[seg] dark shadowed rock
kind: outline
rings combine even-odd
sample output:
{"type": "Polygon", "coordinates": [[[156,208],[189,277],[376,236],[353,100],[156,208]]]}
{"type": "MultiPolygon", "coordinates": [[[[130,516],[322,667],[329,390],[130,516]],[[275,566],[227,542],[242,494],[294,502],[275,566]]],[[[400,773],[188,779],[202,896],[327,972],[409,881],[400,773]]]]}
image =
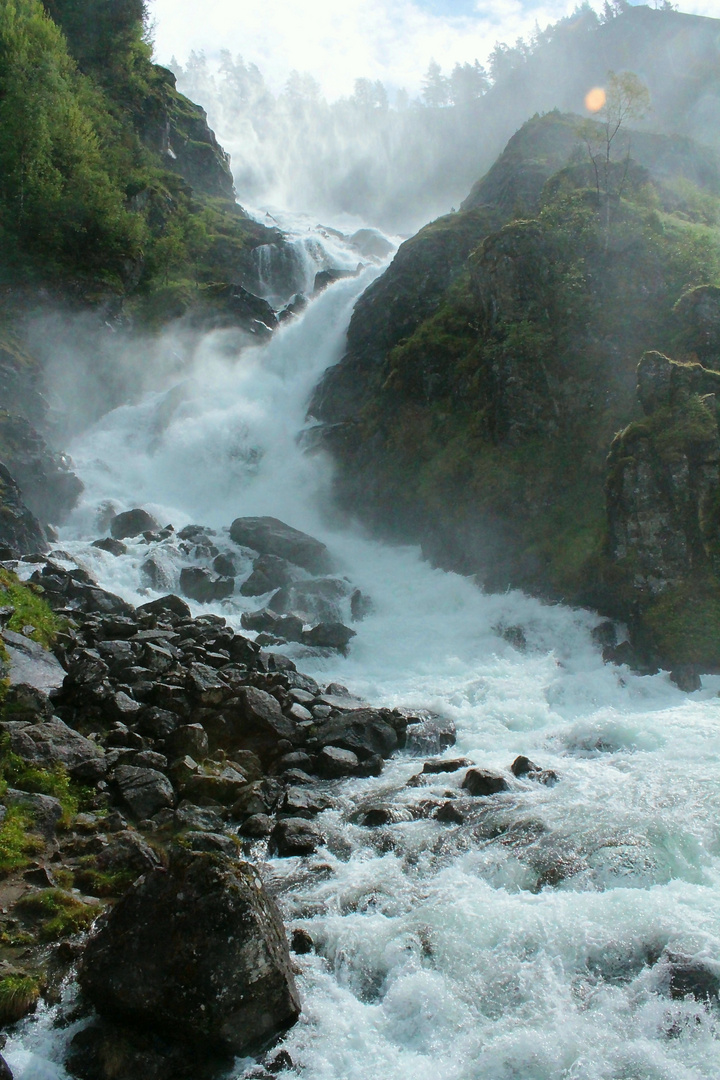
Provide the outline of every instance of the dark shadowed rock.
{"type": "Polygon", "coordinates": [[[461,787],[473,796],[487,796],[508,790],[507,781],[501,776],[496,775],[482,769],[472,768],[466,774],[461,787]]]}
{"type": "Polygon", "coordinates": [[[356,632],[339,622],[322,623],[303,633],[302,637],[305,644],[316,647],[332,648],[344,653],[350,641],[356,636],[356,632]]]}
{"type": "Polygon", "coordinates": [[[141,509],[135,509],[117,514],[110,522],[110,528],[112,539],[119,540],[139,536],[148,531],[154,532],[160,530],[161,526],[149,513],[141,509]]]}
{"type": "Polygon", "coordinates": [[[237,708],[232,711],[232,717],[235,735],[242,746],[253,751],[263,758],[275,753],[279,741],[284,739],[293,743],[297,742],[297,730],[295,724],[284,716],[278,702],[272,695],[253,687],[244,687],[239,690],[237,708]]]}
{"type": "Polygon", "coordinates": [[[247,517],[235,519],[230,527],[230,536],[236,544],[250,548],[262,554],[274,555],[287,560],[314,573],[324,573],[330,569],[330,559],[326,546],[314,538],[272,517],[247,517]]]}
{"type": "Polygon", "coordinates": [[[105,551],[116,557],[123,555],[127,552],[127,547],[119,540],[110,537],[99,539],[93,542],[92,546],[105,551]]]}
{"type": "Polygon", "coordinates": [[[5,466],[0,463],[0,543],[8,546],[21,554],[46,551],[48,546],[46,534],[37,519],[24,503],[20,489],[5,466]]]}
{"type": "Polygon", "coordinates": [[[314,853],[319,845],[323,843],[323,837],[317,828],[306,820],[299,818],[292,818],[279,821],[275,826],[270,836],[268,854],[276,854],[280,857],[304,856],[314,853]]]}
{"type": "Polygon", "coordinates": [[[175,800],[173,788],[165,775],[155,769],[135,767],[128,765],[120,765],[113,773],[112,778],[124,802],[135,817],[140,820],[149,818],[162,809],[173,807],[175,800]]]}
{"type": "Polygon", "coordinates": [[[137,610],[137,612],[157,615],[170,614],[186,619],[191,618],[191,611],[187,603],[179,597],[173,594],[169,594],[140,606],[137,610]]]}
{"type": "Polygon", "coordinates": [[[33,724],[11,721],[0,725],[10,736],[10,749],[27,763],[46,768],[61,764],[69,769],[88,761],[102,761],[104,754],[101,748],[94,742],[86,738],[59,719],[55,717],[45,722],[33,724]]]}
{"type": "Polygon", "coordinates": [[[270,554],[266,554],[258,557],[253,564],[253,571],[248,579],[242,584],[240,591],[243,596],[251,596],[262,595],[272,590],[278,589],[292,582],[296,572],[286,560],[270,554]]]}
{"type": "Polygon", "coordinates": [[[233,861],[220,854],[186,853],[174,857],[169,871],[152,871],[122,898],[85,950],[78,978],[85,996],[104,1016],[130,1022],[168,1036],[238,1054],[259,1046],[295,1022],[300,1012],[282,920],[254,867],[233,861]]]}
{"type": "Polygon", "coordinates": [[[422,773],[432,775],[459,771],[461,769],[470,767],[473,763],[464,757],[457,759],[438,759],[424,762],[422,773]]]}
{"type": "Polygon", "coordinates": [[[377,754],[384,758],[389,757],[399,746],[399,739],[396,731],[384,718],[380,710],[366,709],[359,709],[338,718],[329,719],[320,725],[315,733],[319,747],[333,746],[350,751],[362,760],[373,754],[377,754]]]}
{"type": "Polygon", "coordinates": [[[324,622],[329,623],[342,621],[342,602],[352,594],[352,587],[349,582],[338,578],[317,578],[309,581],[292,583],[275,592],[269,602],[269,608],[279,613],[292,613],[301,617],[303,621],[313,623],[324,622]]]}
{"type": "Polygon", "coordinates": [[[291,947],[292,951],[299,955],[304,955],[313,951],[314,945],[313,940],[309,932],[301,928],[293,930],[291,947]]]}
{"type": "Polygon", "coordinates": [[[207,603],[216,602],[232,595],[234,591],[234,578],[228,577],[217,577],[205,568],[195,567],[186,567],[181,570],[180,577],[180,587],[185,595],[199,603],[207,603]]]}
{"type": "Polygon", "coordinates": [[[0,1080],[13,1080],[13,1074],[10,1068],[4,1058],[0,1054],[0,1080]]]}
{"type": "Polygon", "coordinates": [[[320,775],[331,779],[354,774],[357,770],[359,763],[358,757],[351,751],[334,746],[324,746],[317,758],[317,770],[320,775]]]}

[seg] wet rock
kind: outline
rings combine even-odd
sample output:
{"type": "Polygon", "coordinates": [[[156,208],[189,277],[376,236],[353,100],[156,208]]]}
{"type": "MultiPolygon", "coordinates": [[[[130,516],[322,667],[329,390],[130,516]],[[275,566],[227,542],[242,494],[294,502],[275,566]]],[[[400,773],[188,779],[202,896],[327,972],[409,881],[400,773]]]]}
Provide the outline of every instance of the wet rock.
{"type": "Polygon", "coordinates": [[[213,853],[218,852],[231,858],[237,856],[238,847],[235,841],[225,834],[202,831],[195,832],[192,831],[185,833],[184,840],[192,851],[213,853]]]}
{"type": "Polygon", "coordinates": [[[434,815],[435,819],[441,822],[451,824],[463,824],[465,820],[464,814],[457,808],[452,800],[445,801],[436,811],[434,815]]]}
{"type": "Polygon", "coordinates": [[[4,1058],[0,1054],[0,1080],[13,1080],[13,1075],[12,1071],[7,1063],[4,1058]]]}
{"type": "Polygon", "coordinates": [[[527,648],[527,640],[524,628],[518,625],[514,625],[502,628],[499,631],[501,637],[519,651],[524,652],[527,648]]]}
{"type": "Polygon", "coordinates": [[[234,578],[237,572],[237,565],[234,556],[228,553],[221,553],[214,558],[213,563],[213,569],[216,574],[224,578],[234,578]]]}
{"type": "Polygon", "coordinates": [[[331,648],[345,653],[349,643],[357,633],[339,622],[322,623],[303,633],[302,638],[304,644],[314,647],[331,648]]]}
{"type": "Polygon", "coordinates": [[[468,759],[462,757],[457,759],[437,759],[425,762],[421,773],[434,775],[438,774],[455,772],[461,769],[470,767],[473,763],[468,759]]]}
{"type": "Polygon", "coordinates": [[[314,760],[305,751],[295,751],[282,756],[278,763],[280,771],[296,769],[302,770],[306,772],[311,772],[314,767],[314,760]]]}
{"type": "Polygon", "coordinates": [[[297,928],[292,932],[291,947],[292,951],[299,955],[305,955],[313,951],[314,947],[314,943],[312,938],[308,931],[302,928],[297,928]]]}
{"type": "Polygon", "coordinates": [[[6,715],[16,721],[35,722],[40,719],[49,721],[53,715],[53,707],[46,692],[33,685],[24,683],[16,683],[7,687],[4,698],[6,715]]]}
{"type": "Polygon", "coordinates": [[[331,745],[323,747],[317,758],[317,770],[320,775],[332,779],[356,774],[359,763],[358,757],[353,752],[331,745]]]}
{"type": "Polygon", "coordinates": [[[593,628],[591,632],[591,636],[594,643],[602,648],[609,647],[614,647],[617,643],[617,629],[615,623],[610,620],[606,620],[593,628]]]}
{"type": "Polygon", "coordinates": [[[230,538],[238,545],[251,548],[263,555],[275,555],[303,568],[313,573],[325,573],[330,567],[330,559],[326,546],[314,538],[272,517],[247,517],[235,519],[230,527],[230,538]]]}
{"type": "Polygon", "coordinates": [[[141,535],[147,531],[159,531],[161,526],[149,513],[141,509],[135,509],[118,514],[111,519],[110,526],[111,537],[116,540],[122,540],[126,538],[133,538],[141,535]]]}
{"type": "Polygon", "coordinates": [[[69,1056],[65,1064],[71,1075],[83,1080],[203,1080],[210,1080],[227,1071],[231,1063],[229,1059],[213,1055],[206,1046],[192,1046],[174,1039],[164,1038],[154,1031],[144,1031],[135,1025],[131,1027],[98,1018],[77,1033],[72,1039],[69,1056]]]}
{"type": "Polygon", "coordinates": [[[437,716],[428,716],[420,718],[409,718],[407,727],[406,744],[407,749],[417,754],[438,753],[455,744],[456,738],[455,724],[450,718],[437,716]]]}
{"type": "Polygon", "coordinates": [[[216,706],[221,704],[230,694],[228,686],[215,672],[212,668],[207,665],[199,663],[193,663],[188,667],[185,681],[188,692],[204,706],[216,706]]]}
{"type": "Polygon", "coordinates": [[[235,803],[248,786],[248,780],[244,773],[229,764],[223,766],[217,766],[215,771],[209,771],[209,766],[188,778],[183,785],[183,794],[188,798],[194,801],[208,799],[223,805],[229,805],[235,803]]]}
{"type": "Polygon", "coordinates": [[[670,680],[682,691],[689,693],[702,689],[702,682],[696,667],[692,664],[678,666],[670,672],[670,680]]]}
{"type": "Polygon", "coordinates": [[[634,670],[638,667],[638,659],[634,649],[630,641],[626,640],[616,645],[608,645],[603,648],[602,657],[604,663],[611,663],[617,665],[626,665],[634,670]]]}
{"type": "Polygon", "coordinates": [[[352,593],[350,598],[351,614],[352,621],[362,621],[374,612],[374,605],[370,597],[362,593],[360,589],[355,589],[352,593]]]}
{"type": "Polygon", "coordinates": [[[139,820],[147,819],[166,807],[173,808],[175,801],[172,785],[164,774],[154,769],[136,767],[128,765],[120,765],[114,772],[112,776],[113,783],[117,786],[120,796],[132,814],[139,820]]]}
{"type": "Polygon", "coordinates": [[[275,854],[281,857],[304,856],[313,854],[324,841],[322,835],[316,827],[306,820],[298,818],[291,818],[278,821],[270,836],[268,851],[271,855],[275,854]]]}
{"type": "Polygon", "coordinates": [[[254,867],[233,861],[220,854],[187,853],[173,857],[169,872],[155,871],[145,876],[114,907],[100,931],[90,941],[83,956],[78,978],[85,997],[106,1017],[122,1019],[171,1037],[240,1055],[294,1023],[300,1012],[282,920],[254,867]]]}
{"type": "Polygon", "coordinates": [[[161,591],[169,587],[171,583],[168,575],[164,567],[155,558],[149,558],[141,565],[140,570],[142,578],[147,586],[156,591],[161,591]]]}
{"type": "Polygon", "coordinates": [[[244,820],[249,817],[259,814],[270,815],[275,809],[282,794],[282,789],[276,781],[269,778],[261,781],[256,781],[247,785],[242,791],[241,795],[233,805],[230,812],[233,818],[244,820]]]}
{"type": "Polygon", "coordinates": [[[237,699],[237,705],[230,715],[233,729],[233,736],[243,748],[250,749],[263,760],[275,755],[279,740],[286,739],[293,745],[299,740],[295,724],[283,714],[278,701],[271,695],[254,687],[245,687],[240,689],[237,699]]]}
{"type": "Polygon", "coordinates": [[[137,832],[125,828],[111,833],[107,838],[107,843],[94,857],[98,869],[107,872],[115,872],[121,870],[129,870],[138,875],[154,869],[161,865],[159,856],[137,832]]]}
{"type": "Polygon", "coordinates": [[[184,567],[180,573],[180,588],[185,595],[199,603],[210,603],[219,601],[232,595],[235,587],[234,578],[228,577],[217,577],[205,568],[195,567],[184,567]]]}
{"type": "Polygon", "coordinates": [[[138,613],[143,613],[155,615],[171,614],[183,619],[189,619],[191,616],[191,611],[186,602],[179,597],[173,594],[169,594],[142,605],[137,609],[138,613]]]}
{"type": "Polygon", "coordinates": [[[331,800],[323,794],[310,790],[306,787],[288,786],[278,812],[284,816],[309,819],[331,806],[331,800]]]}
{"type": "Polygon", "coordinates": [[[683,999],[690,995],[698,1000],[712,1000],[717,1001],[720,996],[720,964],[688,958],[672,958],[667,965],[670,996],[675,999],[683,999]]]}
{"type": "Polygon", "coordinates": [[[513,762],[510,769],[513,775],[519,778],[525,778],[543,783],[549,786],[553,786],[559,779],[557,773],[553,770],[545,770],[538,766],[525,756],[520,755],[513,762]]]}
{"type": "Polygon", "coordinates": [[[317,578],[309,581],[296,582],[279,589],[271,598],[269,605],[277,613],[294,613],[308,623],[328,622],[326,623],[340,622],[342,618],[342,604],[352,592],[352,587],[346,580],[337,578],[317,578]]]}
{"type": "Polygon", "coordinates": [[[493,774],[486,770],[473,768],[466,773],[461,787],[473,796],[487,796],[508,790],[507,781],[501,776],[493,774]]]}
{"type": "Polygon", "coordinates": [[[242,584],[240,591],[243,596],[251,596],[262,595],[270,591],[279,589],[293,581],[296,572],[286,560],[273,555],[261,555],[253,562],[253,570],[249,578],[242,584]]]}
{"type": "Polygon", "coordinates": [[[247,818],[240,827],[239,831],[241,835],[249,838],[260,839],[264,838],[270,835],[273,827],[273,823],[270,817],[265,814],[254,814],[247,818]]]}
{"type": "Polygon", "coordinates": [[[255,612],[244,612],[241,617],[241,623],[244,629],[250,630],[263,634],[270,634],[279,640],[300,642],[304,640],[303,629],[303,620],[294,615],[280,615],[270,609],[266,608],[255,612]]]}
{"type": "Polygon", "coordinates": [[[375,828],[384,826],[392,823],[394,819],[392,811],[387,807],[373,807],[364,814],[362,821],[362,826],[369,828],[375,828]]]}
{"type": "Polygon", "coordinates": [[[105,551],[116,557],[122,556],[127,553],[127,547],[121,541],[108,536],[107,538],[99,539],[93,542],[92,546],[105,551]]]}
{"type": "Polygon", "coordinates": [[[356,276],[359,271],[331,268],[317,272],[314,279],[313,296],[317,296],[320,292],[324,291],[327,287],[343,279],[356,276]]]}
{"type": "Polygon", "coordinates": [[[143,710],[139,718],[138,727],[141,734],[153,739],[165,740],[181,725],[180,717],[172,711],[156,707],[150,707],[143,710]]]}
{"type": "Polygon", "coordinates": [[[331,718],[319,725],[315,733],[317,744],[320,748],[331,746],[350,751],[362,760],[375,753],[386,759],[399,747],[400,742],[396,731],[379,710],[367,709],[359,709],[335,719],[331,718]]]}

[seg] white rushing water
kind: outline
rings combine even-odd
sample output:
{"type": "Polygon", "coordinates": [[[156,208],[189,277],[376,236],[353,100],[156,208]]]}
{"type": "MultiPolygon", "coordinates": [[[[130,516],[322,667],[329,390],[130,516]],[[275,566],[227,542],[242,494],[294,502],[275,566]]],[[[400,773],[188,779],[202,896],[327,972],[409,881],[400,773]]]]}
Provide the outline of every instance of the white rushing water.
{"type": "MultiPolygon", "coordinates": [[[[604,664],[589,632],[600,621],[593,613],[542,604],[517,592],[486,597],[467,579],[430,568],[415,549],[385,546],[334,520],[328,501],[330,465],[323,457],[303,455],[297,444],[309,395],[323,370],[340,358],[352,305],[378,269],[331,287],[268,344],[228,361],[211,337],[201,343],[193,370],[181,386],[105,416],[70,449],[87,490],[60,543],[106,587],[137,603],[146,599],[140,569],[149,549],[137,541],[121,559],[88,546],[98,535],[97,506],[109,500],[117,511],[141,505],[177,529],[192,521],[214,527],[219,548],[228,542],[222,529],[241,514],[272,514],[324,540],[352,582],[373,599],[374,611],[359,625],[347,658],[303,656],[298,665],[322,682],[339,681],[374,704],[436,711],[457,723],[457,744],[447,756],[464,756],[513,780],[508,793],[474,801],[463,826],[414,817],[413,808],[458,789],[464,772],[432,776],[419,786],[405,786],[424,761],[406,750],[379,777],[335,784],[336,807],[318,818],[328,845],[308,860],[271,860],[270,867],[288,923],[311,932],[317,952],[297,958],[304,1014],[283,1043],[303,1076],[313,1080],[693,1080],[720,1076],[718,1012],[691,998],[672,999],[667,990],[670,957],[691,958],[720,973],[720,679],[707,677],[702,691],[684,696],[664,674],[644,678],[604,664]],[[523,753],[560,776],[554,787],[511,779],[508,765],[523,753]],[[400,821],[383,829],[367,829],[356,822],[366,804],[394,805],[400,821]],[[498,631],[522,625],[528,649],[519,652],[498,631]]],[[[43,1015],[10,1040],[6,1055],[21,1080],[60,1078],[61,1039],[43,1015]]],[[[170,542],[157,557],[169,588],[176,588],[183,553],[170,542]]],[[[235,598],[213,608],[238,626],[241,609],[259,607],[258,599],[235,598]]],[[[233,1076],[249,1075],[254,1063],[238,1062],[233,1076]]]]}

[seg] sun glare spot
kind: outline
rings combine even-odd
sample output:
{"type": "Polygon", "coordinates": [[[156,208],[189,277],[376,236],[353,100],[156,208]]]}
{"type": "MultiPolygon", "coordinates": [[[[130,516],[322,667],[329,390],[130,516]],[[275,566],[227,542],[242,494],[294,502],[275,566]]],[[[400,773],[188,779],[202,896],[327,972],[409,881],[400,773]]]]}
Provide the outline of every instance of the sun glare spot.
{"type": "Polygon", "coordinates": [[[585,98],[585,105],[588,111],[595,113],[602,109],[606,102],[606,91],[601,87],[595,87],[589,91],[585,98]]]}

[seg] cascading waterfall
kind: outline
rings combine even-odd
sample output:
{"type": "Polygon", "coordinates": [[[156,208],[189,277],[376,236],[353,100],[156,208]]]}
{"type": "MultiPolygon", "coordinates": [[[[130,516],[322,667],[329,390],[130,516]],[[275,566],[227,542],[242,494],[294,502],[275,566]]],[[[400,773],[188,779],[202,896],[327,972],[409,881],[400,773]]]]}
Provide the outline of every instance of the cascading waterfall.
{"type": "MultiPolygon", "coordinates": [[[[434,711],[455,721],[459,739],[447,756],[466,756],[485,768],[506,771],[516,755],[524,753],[560,778],[553,787],[518,779],[507,793],[474,803],[462,825],[423,818],[417,812],[424,799],[458,791],[463,772],[442,774],[408,786],[426,758],[410,748],[388,765],[380,778],[335,782],[336,805],[319,816],[328,846],[307,860],[275,859],[265,864],[289,923],[310,930],[317,952],[298,958],[304,1014],[283,1045],[310,1080],[707,1080],[720,1074],[718,1012],[698,1000],[668,993],[672,963],[696,963],[720,975],[720,677],[706,677],[703,691],[684,696],[664,674],[644,678],[604,664],[590,634],[599,619],[591,613],[542,604],[517,592],[487,597],[467,579],[429,567],[415,549],[386,546],[333,519],[328,500],[331,465],[321,456],[305,456],[296,445],[309,393],[325,367],[339,359],[352,304],[377,270],[335,284],[263,348],[249,349],[230,363],[207,337],[184,384],[108,414],[70,448],[87,491],[60,544],[103,584],[135,603],[148,598],[139,570],[148,548],[136,541],[120,559],[88,545],[98,534],[96,507],[109,500],[118,511],[140,504],[177,528],[194,521],[221,530],[240,514],[272,514],[323,539],[350,578],[374,601],[346,658],[304,656],[299,666],[323,682],[340,681],[373,703],[434,711]],[[369,804],[393,807],[394,823],[374,831],[361,825],[360,810],[369,804]],[[500,630],[522,625],[527,645],[523,652],[502,637],[500,630]]],[[[63,1033],[54,1032],[47,1010],[12,1035],[5,1053],[20,1080],[60,1079],[63,1033]]],[[[237,596],[213,608],[234,622],[258,601],[237,596]]],[[[170,546],[162,570],[175,588],[183,554],[170,546]]],[[[254,1062],[237,1062],[233,1077],[250,1076],[254,1062]]]]}

